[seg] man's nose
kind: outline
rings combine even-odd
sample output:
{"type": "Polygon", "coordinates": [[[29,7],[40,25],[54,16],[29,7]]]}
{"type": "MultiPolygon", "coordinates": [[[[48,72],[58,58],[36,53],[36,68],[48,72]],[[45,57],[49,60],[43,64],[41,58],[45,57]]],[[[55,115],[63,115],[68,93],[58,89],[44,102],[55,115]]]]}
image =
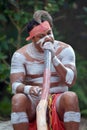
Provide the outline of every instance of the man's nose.
{"type": "Polygon", "coordinates": [[[49,36],[46,36],[45,38],[45,42],[49,42],[47,41],[51,40],[49,36]]]}

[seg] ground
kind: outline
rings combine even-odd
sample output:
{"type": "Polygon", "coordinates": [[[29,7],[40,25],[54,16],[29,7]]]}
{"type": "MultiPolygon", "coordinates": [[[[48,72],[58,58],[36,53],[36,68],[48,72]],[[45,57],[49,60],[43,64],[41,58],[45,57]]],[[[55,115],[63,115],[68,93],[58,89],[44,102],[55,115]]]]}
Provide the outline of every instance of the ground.
{"type": "MultiPolygon", "coordinates": [[[[0,130],[13,130],[10,119],[9,121],[0,121],[0,130]]],[[[87,130],[87,120],[82,118],[81,120],[80,129],[78,130],[87,130]]]]}

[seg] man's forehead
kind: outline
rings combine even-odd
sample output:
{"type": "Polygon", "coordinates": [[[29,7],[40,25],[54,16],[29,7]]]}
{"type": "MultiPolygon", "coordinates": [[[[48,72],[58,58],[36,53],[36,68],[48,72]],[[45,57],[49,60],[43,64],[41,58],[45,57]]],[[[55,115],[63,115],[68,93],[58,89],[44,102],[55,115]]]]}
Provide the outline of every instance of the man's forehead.
{"type": "Polygon", "coordinates": [[[33,38],[34,36],[38,36],[37,35],[46,33],[46,32],[51,30],[51,28],[48,22],[49,21],[46,21],[40,24],[41,25],[36,26],[31,30],[30,35],[27,39],[27,40],[33,38]]]}
{"type": "Polygon", "coordinates": [[[48,30],[46,30],[38,34],[37,35],[37,36],[42,35],[46,35],[46,34],[51,32],[53,30],[50,29],[48,30]]]}

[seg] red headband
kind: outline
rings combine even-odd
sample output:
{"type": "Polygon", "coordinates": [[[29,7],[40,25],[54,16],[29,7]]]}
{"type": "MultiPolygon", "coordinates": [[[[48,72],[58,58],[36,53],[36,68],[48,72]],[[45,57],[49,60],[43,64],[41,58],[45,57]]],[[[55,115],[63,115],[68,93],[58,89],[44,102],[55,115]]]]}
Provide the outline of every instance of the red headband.
{"type": "Polygon", "coordinates": [[[29,34],[31,35],[26,38],[27,41],[31,39],[32,38],[37,35],[45,32],[46,31],[50,30],[51,28],[49,23],[47,22],[49,21],[45,21],[39,25],[34,27],[30,32],[29,34]]]}

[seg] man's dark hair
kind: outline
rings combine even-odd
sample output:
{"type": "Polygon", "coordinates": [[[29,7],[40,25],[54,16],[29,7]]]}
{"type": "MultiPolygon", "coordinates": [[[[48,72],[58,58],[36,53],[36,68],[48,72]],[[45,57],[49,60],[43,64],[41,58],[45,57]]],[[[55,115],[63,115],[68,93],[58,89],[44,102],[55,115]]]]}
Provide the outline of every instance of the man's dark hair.
{"type": "Polygon", "coordinates": [[[32,27],[39,25],[39,23],[33,19],[33,20],[28,23],[27,28],[28,33],[34,28],[32,27]]]}
{"type": "Polygon", "coordinates": [[[53,20],[50,14],[46,11],[42,10],[39,10],[34,13],[32,21],[29,22],[27,26],[27,28],[28,34],[34,27],[35,26],[36,26],[45,21],[48,21],[51,27],[53,27],[53,20]]]}

